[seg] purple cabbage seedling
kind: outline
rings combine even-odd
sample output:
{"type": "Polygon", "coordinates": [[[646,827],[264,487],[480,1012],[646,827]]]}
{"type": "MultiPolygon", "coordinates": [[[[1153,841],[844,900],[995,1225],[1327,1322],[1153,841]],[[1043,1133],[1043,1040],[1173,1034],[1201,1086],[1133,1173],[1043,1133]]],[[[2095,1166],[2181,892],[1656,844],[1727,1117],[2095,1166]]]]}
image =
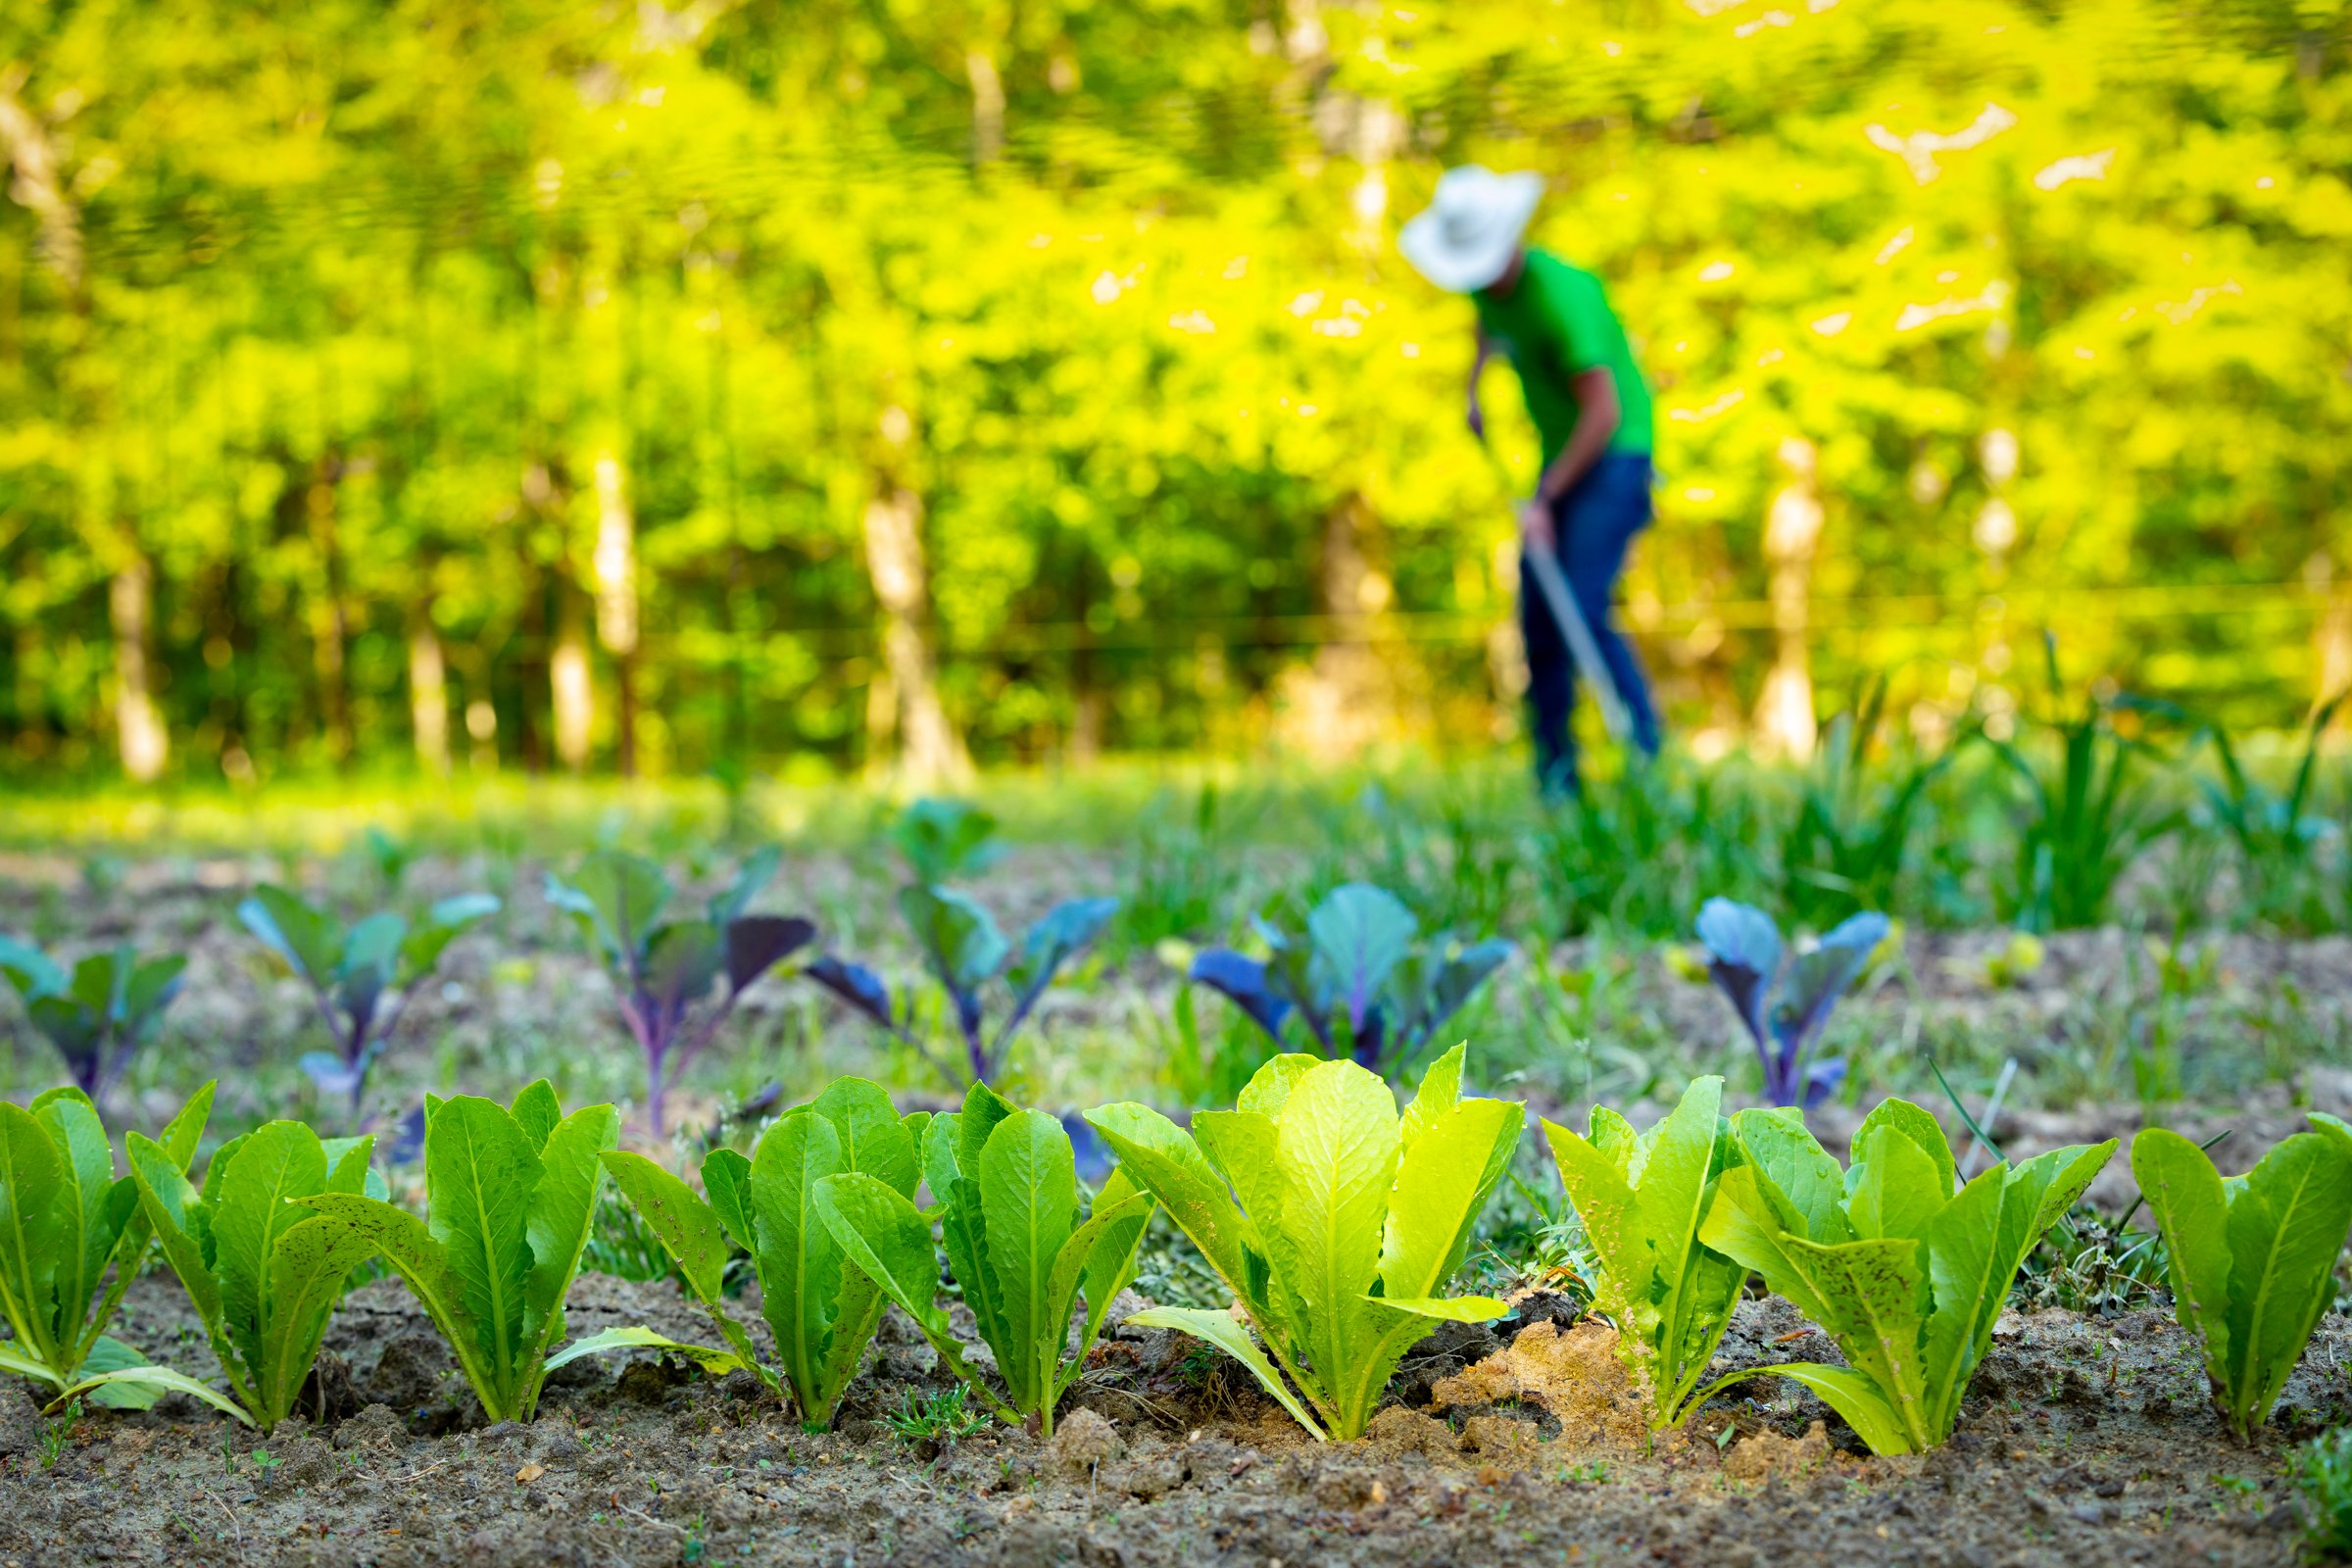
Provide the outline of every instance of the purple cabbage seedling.
{"type": "Polygon", "coordinates": [[[934,885],[984,870],[1001,859],[1004,849],[996,836],[997,823],[992,814],[968,803],[952,799],[924,798],[911,803],[893,823],[889,833],[919,884],[934,885]]]}
{"type": "Polygon", "coordinates": [[[704,916],[664,920],[672,891],[662,869],[644,858],[611,850],[590,854],[569,883],[549,873],[545,892],[550,903],[576,915],[613,976],[621,1017],[648,1060],[648,1113],[658,1136],[666,1134],[665,1090],[716,1034],[748,988],[771,967],[808,944],[815,930],[807,918],[748,913],[748,905],[776,869],[781,856],[772,846],[750,857],[726,891],[711,900],[704,916]]]}
{"type": "Polygon", "coordinates": [[[18,992],[32,1024],[57,1048],[77,1087],[96,1103],[156,1030],[180,985],[187,959],[177,954],[139,961],[131,946],[123,945],[83,957],[70,972],[34,945],[0,936],[0,970],[18,992]]]}
{"type": "Polygon", "coordinates": [[[901,889],[898,905],[929,970],[947,994],[965,1052],[961,1066],[933,1054],[916,1026],[909,997],[896,996],[873,969],[827,954],[808,966],[807,975],[917,1054],[956,1089],[995,1081],[1004,1070],[1012,1041],[1062,967],[1097,940],[1120,905],[1115,898],[1072,899],[1054,906],[1028,928],[1016,953],[987,910],[968,895],[927,881],[901,889]],[[992,1029],[986,1004],[991,983],[1001,979],[1009,996],[1008,1006],[992,1029]]]}
{"type": "Polygon", "coordinates": [[[1717,896],[1706,901],[1698,915],[1695,932],[1709,954],[1709,971],[1750,1036],[1763,1066],[1765,1098],[1771,1104],[1810,1109],[1838,1088],[1846,1070],[1842,1059],[1807,1060],[1808,1054],[1836,1005],[1888,933],[1889,921],[1879,912],[1862,912],[1845,919],[1812,948],[1784,957],[1784,944],[1772,917],[1752,906],[1717,896]]]}
{"type": "Polygon", "coordinates": [[[335,1051],[306,1053],[297,1063],[324,1094],[346,1096],[351,1120],[358,1120],[369,1072],[398,1026],[417,986],[434,971],[441,956],[455,937],[501,907],[500,899],[487,893],[462,894],[433,903],[416,925],[397,911],[378,911],[347,927],[331,913],[277,886],[264,884],[237,906],[240,921],[309,988],[335,1051]]]}
{"type": "Polygon", "coordinates": [[[1279,1045],[1286,1025],[1295,1015],[1324,1058],[1346,1055],[1386,1077],[1411,1063],[1431,1043],[1436,1033],[1515,952],[1514,944],[1498,938],[1465,946],[1446,933],[1422,942],[1416,917],[1393,895],[1370,884],[1348,883],[1331,891],[1309,914],[1304,934],[1288,932],[1258,918],[1255,930],[1271,951],[1262,961],[1222,947],[1198,954],[1189,977],[1226,996],[1279,1045]]]}

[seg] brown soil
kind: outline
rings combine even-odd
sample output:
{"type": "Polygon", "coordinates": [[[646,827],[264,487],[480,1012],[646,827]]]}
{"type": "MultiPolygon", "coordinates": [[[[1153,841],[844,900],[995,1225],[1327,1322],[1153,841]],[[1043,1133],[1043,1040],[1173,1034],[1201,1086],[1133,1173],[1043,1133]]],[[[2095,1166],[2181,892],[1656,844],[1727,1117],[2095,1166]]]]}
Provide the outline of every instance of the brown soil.
{"type": "MultiPolygon", "coordinates": [[[[2263,1442],[2249,1449],[2229,1443],[2208,1409],[2194,1346],[2159,1311],[2095,1321],[2059,1313],[2005,1318],[1959,1435],[1924,1458],[1874,1459],[1825,1408],[1788,1384],[1757,1383],[1645,1452],[1601,1328],[1560,1325],[1558,1298],[1523,1301],[1524,1341],[1508,1351],[1488,1330],[1450,1330],[1416,1352],[1366,1440],[1321,1446],[1309,1441],[1232,1366],[1162,1331],[1134,1331],[1103,1344],[1051,1442],[999,1426],[954,1443],[901,1440],[879,1418],[943,1384],[913,1332],[891,1318],[835,1432],[808,1436],[741,1374],[713,1384],[649,1356],[573,1364],[557,1377],[534,1425],[482,1427],[434,1334],[396,1282],[356,1291],[330,1331],[325,1422],[289,1424],[265,1443],[175,1397],[151,1412],[85,1416],[52,1469],[40,1466],[42,1425],[21,1384],[0,1391],[0,1568],[101,1562],[262,1565],[619,1564],[2285,1564],[2296,1557],[2297,1518],[2282,1472],[2286,1441],[2347,1415],[2352,1321],[2326,1319],[2263,1442]]],[[[669,1287],[583,1276],[572,1296],[574,1333],[631,1320],[690,1333],[698,1320],[669,1287]]],[[[1836,1356],[1784,1301],[1744,1302],[1719,1365],[1836,1356]]],[[[133,1288],[121,1331],[200,1373],[210,1367],[173,1282],[152,1275],[133,1288]]]]}

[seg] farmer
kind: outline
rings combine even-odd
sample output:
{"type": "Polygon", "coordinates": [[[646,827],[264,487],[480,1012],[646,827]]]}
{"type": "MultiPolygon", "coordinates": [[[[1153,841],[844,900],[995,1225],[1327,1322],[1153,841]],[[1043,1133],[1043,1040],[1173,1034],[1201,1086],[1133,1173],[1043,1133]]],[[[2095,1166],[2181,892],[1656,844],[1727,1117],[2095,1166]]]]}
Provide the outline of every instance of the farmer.
{"type": "Polygon", "coordinates": [[[1630,718],[1634,743],[1655,755],[1659,730],[1642,672],[1631,648],[1608,622],[1612,591],[1634,537],[1650,521],[1652,416],[1649,393],[1596,276],[1521,240],[1544,187],[1541,176],[1465,166],[1443,174],[1431,208],[1403,225],[1399,247],[1410,264],[1440,289],[1470,295],[1477,312],[1476,352],[1470,375],[1467,416],[1471,433],[1485,440],[1478,378],[1498,347],[1514,366],[1542,444],[1543,469],[1533,497],[1520,506],[1521,610],[1539,783],[1547,796],[1573,795],[1578,787],[1576,752],[1570,726],[1577,672],[1566,633],[1553,617],[1531,574],[1530,556],[1539,551],[1554,553],[1630,718]]]}

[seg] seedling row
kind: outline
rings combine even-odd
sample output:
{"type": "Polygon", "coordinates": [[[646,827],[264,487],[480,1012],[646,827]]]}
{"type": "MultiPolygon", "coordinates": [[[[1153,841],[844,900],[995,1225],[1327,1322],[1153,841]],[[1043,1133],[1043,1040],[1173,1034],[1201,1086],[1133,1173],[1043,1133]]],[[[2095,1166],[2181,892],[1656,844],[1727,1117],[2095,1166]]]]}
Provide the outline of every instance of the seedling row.
{"type": "MultiPolygon", "coordinates": [[[[827,1427],[887,1304],[904,1312],[981,1409],[1052,1434],[1055,1412],[1134,1270],[1153,1211],[1165,1212],[1231,1295],[1226,1309],[1152,1307],[1125,1321],[1190,1335],[1231,1357],[1314,1439],[1361,1437],[1403,1355],[1441,1323],[1505,1319],[1506,1300],[1450,1292],[1481,1213],[1505,1176],[1522,1134],[1522,1105],[1464,1092],[1465,1046],[1431,1063],[1400,1111],[1391,1083],[1355,1061],[1286,1053],[1265,1063],[1231,1108],[1196,1113],[1189,1128],[1133,1102],[1095,1107],[1083,1119],[1117,1160],[1090,1194],[1063,1122],[974,1083],[957,1111],[900,1113],[878,1085],[847,1077],[769,1123],[749,1153],[712,1150],[694,1183],[618,1144],[620,1113],[608,1103],[565,1112],[543,1080],[505,1104],[466,1095],[427,1102],[422,1218],[387,1200],[367,1138],[329,1139],[288,1120],[228,1141],[189,1179],[214,1092],[208,1084],[154,1141],[130,1132],[123,1173],[88,1095],[69,1086],[0,1109],[0,1298],[13,1333],[0,1367],[41,1386],[52,1410],[78,1398],[133,1408],[183,1393],[266,1433],[290,1414],[351,1269],[375,1258],[398,1274],[431,1319],[489,1421],[531,1421],[549,1373],[581,1356],[641,1348],[678,1353],[711,1373],[748,1371],[810,1431],[827,1427]],[[637,1326],[567,1339],[564,1309],[607,1181],[637,1210],[710,1321],[709,1343],[684,1343],[637,1326]],[[152,1362],[105,1331],[152,1247],[177,1276],[211,1338],[226,1391],[152,1362]],[[722,1286],[733,1256],[749,1257],[774,1352],[762,1358],[722,1286]],[[944,1304],[963,1302],[995,1367],[983,1374],[944,1304]]],[[[1542,1125],[1597,1265],[1592,1295],[1662,1431],[1751,1378],[1788,1377],[1816,1394],[1881,1455],[1930,1450],[1949,1439],[2021,1266],[2117,1151],[2113,1139],[1967,1173],[1934,1115],[1890,1098],[1865,1117],[1842,1168],[1791,1105],[1722,1112],[1722,1080],[1703,1077],[1649,1130],[1596,1105],[1583,1130],[1542,1125]],[[1735,1302],[1759,1279],[1836,1342],[1844,1365],[1788,1361],[1708,1378],[1735,1302]]],[[[2333,1265],[2352,1226],[2352,1126],[2319,1112],[2242,1176],[2224,1179],[2200,1149],[2163,1128],[2138,1133],[2130,1159],[2156,1225],[2177,1315],[2201,1345],[2214,1404],[2241,1442],[2262,1427],[2333,1294],[2333,1265]]]]}

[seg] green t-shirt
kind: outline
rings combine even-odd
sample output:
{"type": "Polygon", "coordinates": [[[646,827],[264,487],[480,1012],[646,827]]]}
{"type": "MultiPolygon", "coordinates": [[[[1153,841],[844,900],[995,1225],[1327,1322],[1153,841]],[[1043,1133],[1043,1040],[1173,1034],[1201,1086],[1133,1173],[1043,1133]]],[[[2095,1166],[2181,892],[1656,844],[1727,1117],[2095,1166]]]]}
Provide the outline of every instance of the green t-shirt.
{"type": "Polygon", "coordinates": [[[1619,322],[1609,307],[1599,278],[1540,249],[1530,248],[1519,279],[1507,299],[1483,289],[1473,295],[1482,332],[1509,357],[1521,381],[1528,411],[1542,438],[1544,463],[1550,464],[1566,446],[1582,411],[1572,388],[1573,375],[1603,366],[1612,372],[1622,419],[1607,445],[1608,452],[1649,454],[1654,440],[1651,397],[1619,322]]]}

